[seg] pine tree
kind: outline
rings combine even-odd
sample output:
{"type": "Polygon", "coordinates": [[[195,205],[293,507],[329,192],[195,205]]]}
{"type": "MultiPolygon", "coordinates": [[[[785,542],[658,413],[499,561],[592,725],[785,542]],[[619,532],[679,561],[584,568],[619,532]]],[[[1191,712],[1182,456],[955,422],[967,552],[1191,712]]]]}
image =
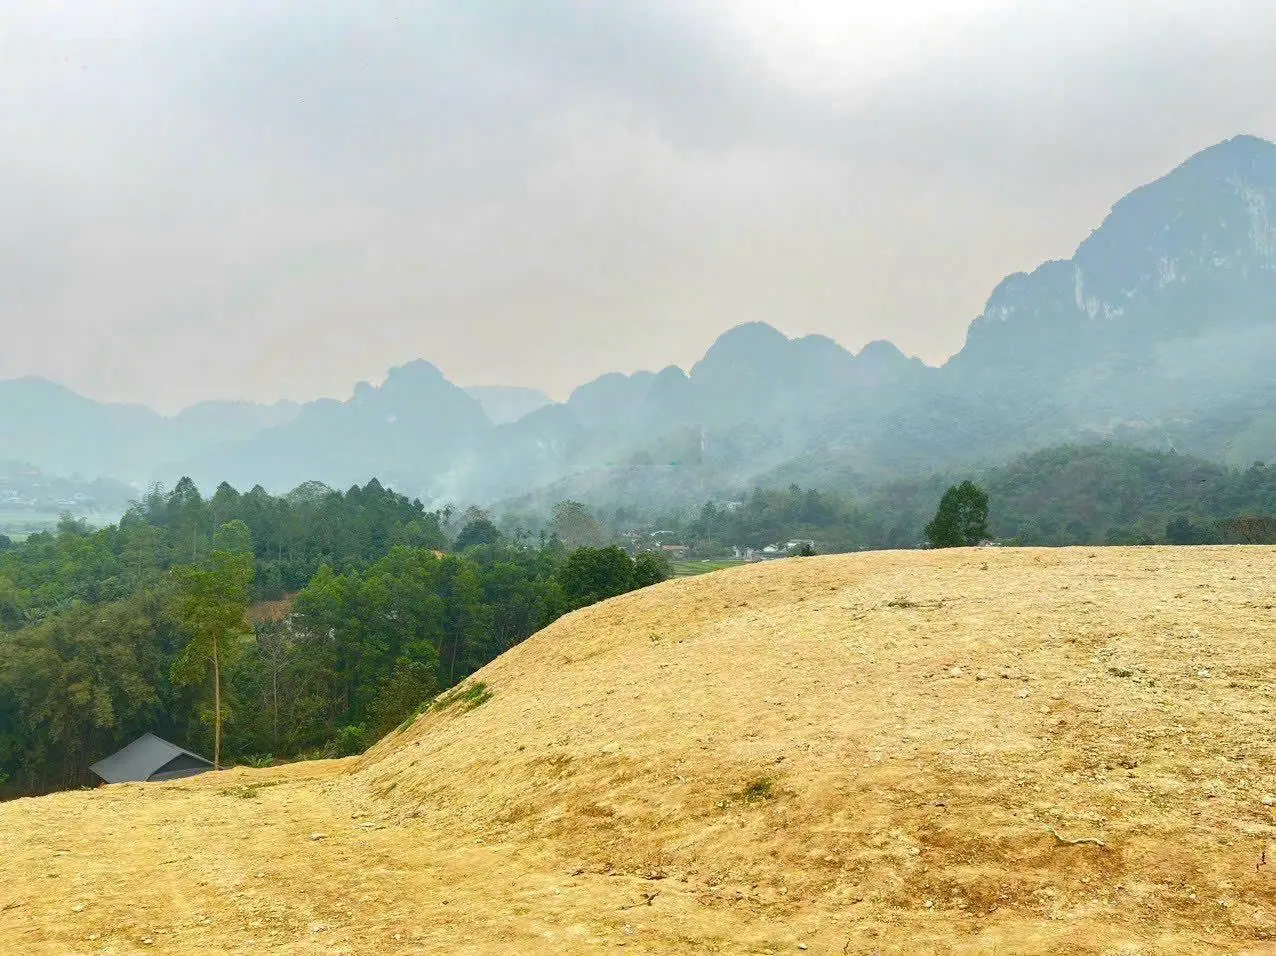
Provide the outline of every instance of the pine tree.
{"type": "Polygon", "coordinates": [[[943,496],[934,519],[925,527],[925,535],[932,548],[940,548],[975,546],[988,539],[988,496],[982,489],[968,480],[956,486],[950,487],[943,496]]]}

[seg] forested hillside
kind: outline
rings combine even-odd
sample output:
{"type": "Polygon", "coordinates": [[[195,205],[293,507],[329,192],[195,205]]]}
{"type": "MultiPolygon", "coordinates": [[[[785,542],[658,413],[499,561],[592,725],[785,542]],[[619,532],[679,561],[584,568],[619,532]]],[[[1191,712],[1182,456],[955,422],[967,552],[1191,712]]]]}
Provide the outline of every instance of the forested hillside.
{"type": "Polygon", "coordinates": [[[683,543],[704,557],[724,557],[734,548],[758,548],[791,540],[812,539],[822,552],[922,547],[924,530],[946,486],[971,476],[989,493],[991,531],[1002,542],[1030,546],[1128,544],[1267,543],[1257,525],[1244,530],[1235,523],[1240,519],[1276,515],[1276,467],[1257,462],[1246,469],[1231,468],[1191,456],[1150,451],[1113,444],[1057,447],[1019,457],[1006,465],[967,473],[945,472],[873,485],[846,478],[831,491],[792,485],[787,489],[760,488],[734,502],[710,501],[694,512],[638,513],[598,509],[612,527],[668,531],[664,541],[683,543]]]}
{"type": "Polygon", "coordinates": [[[252,552],[252,585],[239,613],[243,625],[224,649],[222,663],[223,753],[240,760],[356,752],[430,699],[567,611],[663,579],[666,569],[650,555],[635,561],[617,548],[569,550],[557,536],[504,536],[480,513],[433,512],[375,482],[340,493],[312,484],[280,498],[257,489],[242,496],[225,484],[208,500],[185,480],[168,493],[153,491],[113,526],[95,532],[72,519],[21,544],[0,543],[0,783],[16,794],[85,784],[87,765],[148,729],[212,754],[209,681],[185,683],[178,663],[192,639],[179,614],[188,567],[215,572],[217,555],[252,552]],[[277,600],[249,620],[248,597],[277,600]]]}

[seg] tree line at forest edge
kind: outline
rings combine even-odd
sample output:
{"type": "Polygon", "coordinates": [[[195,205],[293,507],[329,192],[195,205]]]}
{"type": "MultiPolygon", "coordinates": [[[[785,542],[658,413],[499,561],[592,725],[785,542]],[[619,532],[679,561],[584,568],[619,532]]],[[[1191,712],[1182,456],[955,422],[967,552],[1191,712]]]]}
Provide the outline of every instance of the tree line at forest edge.
{"type": "MultiPolygon", "coordinates": [[[[221,487],[207,500],[186,480],[167,494],[154,489],[112,526],[96,532],[71,519],[18,545],[0,538],[0,775],[11,792],[32,792],[82,783],[87,764],[147,729],[212,753],[219,714],[225,721],[225,755],[235,761],[357,751],[448,687],[568,610],[659,580],[668,570],[652,554],[629,555],[608,543],[644,521],[710,557],[738,545],[813,538],[821,552],[922,545],[929,520],[939,532],[946,476],[936,475],[839,495],[798,488],[756,490],[735,508],[707,504],[690,514],[642,515],[563,502],[540,531],[534,517],[493,519],[479,511],[432,511],[375,483],[340,494],[313,483],[282,497],[221,487]],[[248,601],[273,599],[295,593],[291,616],[225,629],[225,641],[200,631],[201,600],[218,602],[237,623],[248,601]]],[[[1048,449],[978,475],[978,490],[989,496],[973,525],[957,511],[958,542],[975,543],[987,536],[1010,544],[1276,543],[1276,466],[1234,470],[1195,458],[1103,445],[1048,449]]]]}
{"type": "Polygon", "coordinates": [[[10,794],[40,792],[88,783],[86,766],[147,730],[175,739],[225,763],[357,752],[499,654],[571,610],[665,579],[668,564],[656,554],[631,555],[604,542],[594,520],[580,506],[565,503],[546,532],[505,534],[480,510],[433,512],[375,482],[340,493],[312,484],[279,498],[258,489],[244,495],[223,484],[208,500],[187,480],[166,494],[155,488],[115,525],[95,532],[67,517],[58,528],[0,548],[0,782],[10,794]],[[291,614],[247,618],[251,602],[290,596],[291,614]]]}
{"type": "MultiPolygon", "coordinates": [[[[1151,451],[1114,444],[1055,447],[1022,456],[1002,466],[984,469],[969,477],[989,496],[988,537],[1005,545],[1039,546],[1243,543],[1276,543],[1276,467],[1258,463],[1241,470],[1187,455],[1151,451]]],[[[685,545],[696,558],[731,558],[733,550],[808,539],[823,553],[922,547],[928,543],[926,529],[946,488],[960,484],[964,475],[938,474],[869,484],[844,476],[833,491],[798,487],[757,489],[689,509],[607,508],[600,501],[594,511],[610,533],[619,535],[632,528],[658,533],[660,541],[685,545]]]]}

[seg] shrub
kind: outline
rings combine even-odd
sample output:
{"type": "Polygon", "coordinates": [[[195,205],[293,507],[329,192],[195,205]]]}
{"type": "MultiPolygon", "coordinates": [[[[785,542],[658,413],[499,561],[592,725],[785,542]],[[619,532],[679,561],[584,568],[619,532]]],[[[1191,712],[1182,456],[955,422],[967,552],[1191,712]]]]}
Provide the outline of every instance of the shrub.
{"type": "Polygon", "coordinates": [[[351,756],[362,753],[368,746],[367,735],[365,727],[361,725],[346,725],[339,729],[336,735],[328,744],[325,750],[326,755],[331,758],[337,758],[351,756]]]}

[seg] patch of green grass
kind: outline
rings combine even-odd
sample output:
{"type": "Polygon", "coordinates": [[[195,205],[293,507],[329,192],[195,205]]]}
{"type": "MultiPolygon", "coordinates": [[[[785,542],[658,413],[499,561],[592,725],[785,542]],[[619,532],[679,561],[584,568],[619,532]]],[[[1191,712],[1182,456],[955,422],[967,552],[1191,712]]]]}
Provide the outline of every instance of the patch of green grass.
{"type": "Polygon", "coordinates": [[[281,781],[264,781],[256,783],[240,785],[221,791],[221,795],[236,797],[242,799],[254,799],[258,797],[260,790],[279,785],[281,781]]]}
{"type": "Polygon", "coordinates": [[[485,703],[492,698],[493,692],[480,682],[472,686],[461,698],[465,711],[472,710],[485,703]]]}
{"type": "Polygon", "coordinates": [[[433,702],[432,709],[442,710],[460,703],[463,712],[473,710],[490,700],[495,693],[482,682],[475,682],[467,685],[463,683],[442,695],[433,702]]]}
{"type": "Polygon", "coordinates": [[[760,801],[773,799],[776,795],[774,781],[768,777],[760,777],[747,784],[740,793],[735,795],[735,799],[742,800],[747,803],[752,803],[760,801]]]}

